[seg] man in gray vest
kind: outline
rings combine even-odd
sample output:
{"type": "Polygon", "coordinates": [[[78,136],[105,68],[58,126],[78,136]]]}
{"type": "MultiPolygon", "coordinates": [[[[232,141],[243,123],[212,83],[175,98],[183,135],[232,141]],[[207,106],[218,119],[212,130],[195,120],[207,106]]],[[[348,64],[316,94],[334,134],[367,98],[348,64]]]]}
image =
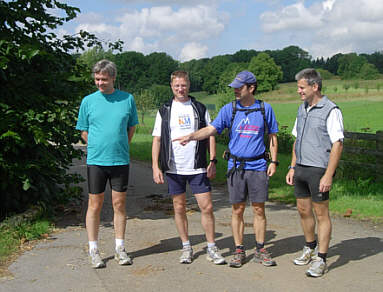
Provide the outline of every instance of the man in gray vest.
{"type": "Polygon", "coordinates": [[[331,188],[334,176],[343,148],[343,121],[341,112],[337,106],[325,96],[321,95],[322,80],[319,72],[313,69],[305,69],[296,74],[298,93],[303,101],[298,110],[297,116],[292,134],[296,137],[293,147],[291,164],[286,177],[287,184],[295,186],[295,194],[297,201],[297,206],[306,243],[303,249],[302,255],[294,260],[295,265],[304,265],[311,264],[306,273],[307,276],[318,277],[322,276],[326,270],[326,260],[332,228],[329,213],[329,192],[331,188]],[[316,219],[318,224],[317,235],[318,239],[315,238],[315,231],[316,219]]]}

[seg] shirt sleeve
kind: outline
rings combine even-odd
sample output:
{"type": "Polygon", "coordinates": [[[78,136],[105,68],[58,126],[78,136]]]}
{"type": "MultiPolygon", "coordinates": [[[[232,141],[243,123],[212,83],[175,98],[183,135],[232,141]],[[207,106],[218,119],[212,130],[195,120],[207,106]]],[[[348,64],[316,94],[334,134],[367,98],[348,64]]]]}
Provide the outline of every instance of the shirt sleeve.
{"type": "Polygon", "coordinates": [[[156,136],[160,137],[161,135],[161,129],[162,119],[160,114],[158,110],[157,113],[154,126],[152,134],[152,136],[156,136]]]}
{"type": "Polygon", "coordinates": [[[139,124],[137,111],[135,101],[133,96],[131,96],[131,105],[129,119],[128,124],[128,128],[132,127],[138,124],[139,124]]]}
{"type": "Polygon", "coordinates": [[[87,104],[86,99],[83,99],[80,106],[77,123],[76,125],[76,129],[82,131],[88,131],[89,127],[88,112],[88,108],[87,104]]]}
{"type": "Polygon", "coordinates": [[[210,125],[211,123],[211,118],[209,113],[207,109],[206,110],[205,117],[206,125],[210,125]]]}
{"type": "Polygon", "coordinates": [[[228,109],[229,107],[232,108],[232,104],[228,104],[223,107],[220,110],[217,116],[211,124],[217,131],[218,134],[221,134],[224,129],[230,127],[230,122],[231,122],[230,118],[232,114],[232,109],[230,112],[228,109]]]}
{"type": "Polygon", "coordinates": [[[293,127],[292,134],[294,137],[297,137],[297,119],[295,119],[295,122],[293,127]]]}
{"type": "Polygon", "coordinates": [[[338,141],[343,141],[344,137],[343,117],[341,112],[339,108],[334,108],[330,113],[327,120],[327,125],[326,123],[328,133],[330,137],[331,143],[334,143],[338,141]]]}
{"type": "Polygon", "coordinates": [[[269,131],[270,134],[274,134],[278,132],[278,124],[276,119],[275,114],[271,106],[269,104],[266,114],[266,120],[269,131]]]}

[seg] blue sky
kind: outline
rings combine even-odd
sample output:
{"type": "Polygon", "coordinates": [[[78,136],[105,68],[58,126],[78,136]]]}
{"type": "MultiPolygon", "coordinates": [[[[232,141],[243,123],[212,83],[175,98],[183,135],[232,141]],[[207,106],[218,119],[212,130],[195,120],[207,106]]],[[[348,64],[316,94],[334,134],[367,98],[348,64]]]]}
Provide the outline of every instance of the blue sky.
{"type": "Polygon", "coordinates": [[[383,50],[383,1],[379,0],[210,0],[154,0],[150,1],[132,0],[61,0],[67,4],[80,8],[81,12],[78,17],[60,28],[58,34],[72,34],[83,29],[95,34],[101,39],[113,41],[119,39],[124,40],[124,50],[131,50],[148,54],[152,52],[165,52],[180,61],[184,61],[225,54],[232,54],[241,49],[270,50],[280,49],[292,45],[296,45],[305,50],[313,57],[330,57],[337,53],[370,53],[383,50]]]}

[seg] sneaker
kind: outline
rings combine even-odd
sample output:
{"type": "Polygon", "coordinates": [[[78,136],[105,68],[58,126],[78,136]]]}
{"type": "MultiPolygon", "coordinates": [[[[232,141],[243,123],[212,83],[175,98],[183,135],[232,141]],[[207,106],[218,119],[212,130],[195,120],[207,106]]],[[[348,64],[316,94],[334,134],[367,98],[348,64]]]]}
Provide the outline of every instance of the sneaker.
{"type": "Polygon", "coordinates": [[[314,249],[312,249],[306,246],[304,246],[302,254],[300,257],[294,259],[294,264],[299,265],[307,265],[317,253],[317,247],[314,249]]]}
{"type": "Polygon", "coordinates": [[[272,261],[271,254],[264,248],[263,248],[258,251],[256,250],[255,249],[253,261],[257,263],[260,263],[264,265],[265,266],[275,266],[276,264],[276,263],[273,259],[272,261]]]}
{"type": "Polygon", "coordinates": [[[222,256],[219,252],[219,251],[218,247],[214,246],[215,247],[208,248],[207,251],[207,255],[206,259],[209,261],[210,261],[217,265],[224,264],[226,263],[225,259],[222,256]]]}
{"type": "Polygon", "coordinates": [[[315,255],[312,259],[310,267],[306,272],[307,277],[308,276],[315,277],[321,277],[325,272],[327,268],[327,266],[323,259],[315,255]]]}
{"type": "Polygon", "coordinates": [[[236,249],[236,250],[233,257],[229,263],[229,266],[232,267],[238,268],[241,267],[244,262],[246,258],[246,255],[245,250],[236,249]]]}
{"type": "Polygon", "coordinates": [[[98,269],[96,268],[101,268],[105,267],[105,263],[104,262],[101,258],[98,249],[92,249],[90,252],[90,260],[92,268],[98,269]]]}
{"type": "Polygon", "coordinates": [[[122,246],[118,246],[116,251],[115,254],[115,259],[118,263],[120,265],[130,265],[134,262],[132,260],[127,254],[124,247],[122,246]]]}
{"type": "Polygon", "coordinates": [[[180,263],[185,264],[190,264],[192,262],[193,258],[193,250],[189,245],[188,247],[184,247],[182,250],[182,254],[180,258],[180,263]]]}

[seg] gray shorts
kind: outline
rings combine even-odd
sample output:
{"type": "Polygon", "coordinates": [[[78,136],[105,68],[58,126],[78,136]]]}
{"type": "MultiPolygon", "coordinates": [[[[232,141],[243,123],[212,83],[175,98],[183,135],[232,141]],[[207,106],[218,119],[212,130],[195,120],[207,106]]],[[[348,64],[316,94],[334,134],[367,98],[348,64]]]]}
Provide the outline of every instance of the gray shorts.
{"type": "Polygon", "coordinates": [[[324,174],[327,169],[317,167],[298,165],[296,165],[294,174],[294,178],[295,194],[296,198],[304,198],[311,197],[312,201],[317,202],[325,201],[329,199],[329,192],[319,192],[319,187],[320,181],[324,174]]]}
{"type": "Polygon", "coordinates": [[[268,192],[269,178],[265,171],[244,170],[244,172],[240,171],[235,171],[227,180],[229,195],[230,202],[233,204],[246,202],[248,198],[251,203],[265,203],[268,199],[268,192]]]}

